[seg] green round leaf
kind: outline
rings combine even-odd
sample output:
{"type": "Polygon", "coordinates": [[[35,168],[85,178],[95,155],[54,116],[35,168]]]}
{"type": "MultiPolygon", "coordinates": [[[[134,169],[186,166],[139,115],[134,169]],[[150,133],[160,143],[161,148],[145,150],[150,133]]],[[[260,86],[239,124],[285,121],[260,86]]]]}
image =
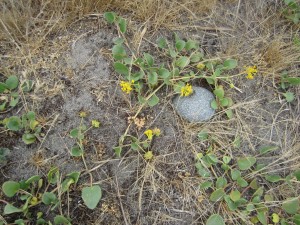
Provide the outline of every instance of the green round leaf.
{"type": "Polygon", "coordinates": [[[159,99],[155,94],[153,95],[152,95],[150,99],[148,100],[148,104],[151,108],[152,107],[159,103],[159,99]]]}
{"type": "Polygon", "coordinates": [[[112,51],[113,56],[115,60],[120,60],[124,58],[126,58],[127,54],[126,55],[126,50],[124,48],[122,44],[117,44],[113,46],[112,51]]]}
{"type": "Polygon", "coordinates": [[[244,179],[242,177],[238,177],[237,180],[238,185],[241,187],[247,187],[248,186],[248,182],[244,179]]]}
{"type": "Polygon", "coordinates": [[[245,157],[243,158],[239,158],[237,161],[238,166],[240,169],[241,170],[246,170],[251,168],[251,166],[253,166],[256,162],[256,158],[254,157],[245,157]]]}
{"type": "Polygon", "coordinates": [[[113,12],[106,12],[105,14],[104,12],[104,17],[107,21],[107,22],[111,24],[115,21],[116,17],[116,14],[113,12]]]}
{"type": "Polygon", "coordinates": [[[4,182],[2,186],[2,190],[7,197],[12,197],[18,192],[20,188],[20,184],[18,182],[12,181],[7,181],[5,182],[4,182]]]}
{"type": "Polygon", "coordinates": [[[59,201],[58,200],[55,194],[50,192],[45,192],[42,197],[42,202],[46,205],[55,204],[59,201]]]}
{"type": "Polygon", "coordinates": [[[158,47],[162,49],[167,47],[167,40],[164,38],[160,37],[157,41],[158,47]]]}
{"type": "Polygon", "coordinates": [[[199,46],[197,42],[192,40],[188,40],[185,45],[185,49],[188,51],[194,49],[195,49],[195,50],[199,48],[199,46]]]}
{"type": "Polygon", "coordinates": [[[231,191],[230,196],[231,200],[235,202],[239,200],[240,200],[241,196],[241,193],[237,190],[233,190],[235,191],[231,191]]]}
{"type": "Polygon", "coordinates": [[[54,220],[54,224],[57,225],[71,225],[70,221],[66,218],[64,216],[58,215],[56,216],[55,216],[54,220]]]}
{"type": "Polygon", "coordinates": [[[295,214],[293,217],[293,221],[296,225],[300,225],[300,214],[295,214]]]}
{"type": "Polygon", "coordinates": [[[190,61],[190,60],[189,58],[185,56],[181,56],[177,61],[176,59],[175,65],[181,68],[183,68],[189,65],[190,61]]]}
{"type": "Polygon", "coordinates": [[[224,90],[222,86],[218,86],[220,87],[216,87],[216,88],[213,92],[216,96],[218,98],[222,100],[224,97],[224,90]]]}
{"type": "Polygon", "coordinates": [[[6,124],[7,128],[10,130],[15,131],[19,131],[22,127],[21,120],[20,118],[16,116],[13,116],[9,118],[6,124]]]}
{"type": "Polygon", "coordinates": [[[119,27],[121,32],[124,33],[126,32],[126,26],[127,28],[126,20],[124,18],[120,18],[119,23],[118,21],[119,27]]]}
{"type": "Polygon", "coordinates": [[[154,59],[153,58],[150,54],[146,53],[144,53],[144,59],[149,66],[152,67],[154,63],[154,59]]]}
{"type": "Polygon", "coordinates": [[[207,181],[205,182],[200,184],[200,189],[204,189],[204,190],[209,188],[213,186],[212,185],[213,183],[209,181],[207,181]]]}
{"type": "Polygon", "coordinates": [[[99,185],[95,185],[97,186],[85,187],[82,190],[82,194],[81,196],[84,202],[89,209],[95,209],[100,200],[102,196],[102,192],[100,187],[99,185]]]}
{"type": "Polygon", "coordinates": [[[285,92],[287,93],[283,93],[284,97],[286,98],[287,102],[292,102],[294,99],[294,93],[290,92],[285,92]]]}
{"type": "Polygon", "coordinates": [[[282,207],[287,213],[292,214],[296,214],[298,212],[299,208],[299,199],[297,198],[292,198],[290,199],[289,199],[283,202],[282,207]]]}
{"type": "Polygon", "coordinates": [[[218,214],[213,214],[213,216],[212,214],[206,222],[206,225],[225,225],[225,223],[222,217],[218,214]]]}
{"type": "Polygon", "coordinates": [[[159,76],[162,78],[169,78],[171,74],[170,71],[164,68],[160,68],[158,72],[159,76]]]}
{"type": "Polygon", "coordinates": [[[241,178],[241,172],[239,170],[235,169],[231,170],[231,177],[233,180],[237,180],[240,176],[241,178]]]}
{"type": "Polygon", "coordinates": [[[22,135],[22,139],[24,143],[29,145],[30,144],[34,143],[36,140],[36,136],[33,134],[27,133],[22,135]]]}
{"type": "Polygon", "coordinates": [[[182,40],[178,40],[175,45],[176,48],[178,52],[182,51],[184,48],[186,43],[184,43],[186,42],[182,40]]]}
{"type": "Polygon", "coordinates": [[[218,104],[216,100],[212,100],[211,103],[211,107],[216,110],[217,108],[218,110],[218,104]]]}
{"type": "Polygon", "coordinates": [[[226,59],[223,65],[225,70],[226,69],[227,70],[235,68],[237,65],[237,61],[233,59],[227,59],[227,61],[226,59]]]}
{"type": "Polygon", "coordinates": [[[14,206],[10,204],[7,204],[4,209],[4,213],[5,215],[15,213],[22,212],[22,209],[17,208],[14,206]]]}
{"type": "Polygon", "coordinates": [[[156,85],[158,81],[158,74],[155,72],[150,72],[148,75],[148,81],[150,85],[156,85]]]}
{"type": "Polygon", "coordinates": [[[223,189],[224,188],[221,188],[216,190],[211,194],[210,199],[211,201],[215,202],[220,200],[224,197],[225,193],[223,189]]]}
{"type": "Polygon", "coordinates": [[[216,182],[216,188],[223,188],[227,185],[227,181],[226,178],[222,177],[219,177],[216,182]]]}
{"type": "Polygon", "coordinates": [[[6,83],[7,87],[11,90],[16,89],[14,88],[18,87],[19,81],[17,77],[15,76],[12,76],[8,77],[8,78],[5,83],[6,83]]]}
{"type": "Polygon", "coordinates": [[[275,175],[267,175],[266,174],[265,179],[270,182],[275,183],[281,180],[282,179],[280,175],[277,175],[273,174],[275,175]]]}
{"type": "Polygon", "coordinates": [[[71,150],[71,155],[75,157],[79,157],[83,155],[83,149],[78,146],[74,146],[71,150]]]}
{"type": "Polygon", "coordinates": [[[129,74],[129,69],[123,64],[119,62],[115,62],[114,65],[114,67],[115,71],[123,75],[128,76],[129,74]]]}
{"type": "Polygon", "coordinates": [[[196,52],[192,54],[190,58],[190,61],[194,63],[196,63],[200,61],[203,57],[203,54],[199,52],[196,52]]]}

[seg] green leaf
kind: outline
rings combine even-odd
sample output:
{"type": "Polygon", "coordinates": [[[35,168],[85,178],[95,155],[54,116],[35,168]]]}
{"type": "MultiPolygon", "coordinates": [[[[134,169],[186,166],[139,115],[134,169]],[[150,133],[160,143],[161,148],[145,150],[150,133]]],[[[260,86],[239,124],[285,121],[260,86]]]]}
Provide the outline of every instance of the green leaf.
{"type": "Polygon", "coordinates": [[[122,44],[117,44],[113,46],[112,51],[113,56],[115,60],[121,60],[125,58],[126,58],[127,54],[126,55],[126,51],[122,44]]]}
{"type": "Polygon", "coordinates": [[[282,207],[287,213],[292,214],[296,214],[298,212],[299,208],[299,199],[297,198],[290,198],[283,202],[282,207]]]}
{"type": "Polygon", "coordinates": [[[0,93],[3,93],[7,88],[8,90],[8,86],[4,83],[0,82],[0,93]]]}
{"type": "Polygon", "coordinates": [[[9,105],[11,107],[15,107],[18,103],[20,98],[19,97],[17,98],[12,98],[9,105]]]}
{"type": "Polygon", "coordinates": [[[47,175],[48,182],[52,184],[56,184],[59,179],[59,171],[58,167],[52,167],[49,171],[47,175]]]}
{"type": "Polygon", "coordinates": [[[32,89],[34,85],[32,80],[27,80],[25,81],[23,82],[25,83],[22,83],[21,87],[24,93],[25,92],[30,92],[32,89]]]}
{"type": "MultiPolygon", "coordinates": [[[[19,220],[15,220],[14,223],[14,224],[19,225],[25,225],[25,221],[22,219],[17,219],[19,220]]],[[[0,222],[1,222],[1,221],[0,220],[0,222]]]]}
{"type": "Polygon", "coordinates": [[[223,156],[223,161],[226,165],[227,164],[231,161],[232,158],[228,156],[223,156]]]}
{"type": "Polygon", "coordinates": [[[295,171],[294,170],[293,174],[299,182],[300,180],[300,169],[295,171]]]}
{"type": "Polygon", "coordinates": [[[221,86],[216,87],[214,91],[213,92],[216,96],[217,98],[222,99],[224,98],[224,91],[223,86],[219,85],[221,86]]]}
{"type": "Polygon", "coordinates": [[[200,61],[203,57],[203,54],[199,52],[196,52],[192,54],[190,58],[190,61],[194,63],[196,63],[200,61]]]}
{"type": "Polygon", "coordinates": [[[99,185],[95,185],[95,186],[88,187],[84,187],[82,190],[82,194],[81,196],[84,202],[89,209],[95,209],[102,196],[102,192],[100,187],[99,185]]]}
{"type": "Polygon", "coordinates": [[[211,104],[211,108],[215,110],[218,109],[218,104],[216,100],[212,100],[210,106],[211,104]]]}
{"type": "Polygon", "coordinates": [[[27,118],[31,121],[34,121],[35,119],[35,113],[33,111],[29,111],[27,114],[27,118]]]}
{"type": "Polygon", "coordinates": [[[24,182],[27,184],[31,184],[40,180],[41,176],[37,175],[35,175],[31,177],[24,182]]]}
{"type": "Polygon", "coordinates": [[[148,75],[148,80],[149,84],[154,86],[155,85],[157,84],[158,80],[158,74],[155,72],[150,72],[148,75]]]}
{"type": "Polygon", "coordinates": [[[240,169],[241,170],[247,170],[251,168],[251,166],[253,166],[256,162],[256,158],[254,157],[245,157],[243,158],[239,158],[237,161],[238,166],[240,169]]]}
{"type": "Polygon", "coordinates": [[[286,78],[287,82],[292,85],[299,85],[300,83],[300,78],[294,77],[288,77],[290,78],[286,78]]]}
{"type": "Polygon", "coordinates": [[[153,59],[152,55],[148,54],[149,53],[144,53],[144,58],[147,64],[151,67],[152,67],[154,63],[154,59],[153,59]]]}
{"type": "Polygon", "coordinates": [[[214,214],[210,216],[206,222],[206,225],[225,225],[225,223],[222,217],[218,214],[214,214]]]}
{"type": "Polygon", "coordinates": [[[253,194],[253,196],[262,196],[264,191],[263,187],[259,187],[253,194]]]}
{"type": "Polygon", "coordinates": [[[206,181],[200,184],[200,189],[204,189],[205,190],[209,188],[211,188],[213,183],[209,181],[206,181]]]}
{"type": "Polygon", "coordinates": [[[58,200],[55,194],[50,192],[45,192],[42,196],[42,202],[46,205],[55,204],[59,201],[58,200]]]}
{"type": "Polygon", "coordinates": [[[277,175],[267,175],[266,174],[265,179],[270,182],[275,183],[281,180],[282,179],[281,176],[277,175]]]}
{"type": "Polygon", "coordinates": [[[176,59],[175,65],[181,68],[183,68],[189,65],[190,61],[190,60],[189,58],[185,56],[181,56],[177,61],[176,59]]]}
{"type": "Polygon", "coordinates": [[[184,49],[185,45],[185,41],[181,40],[178,40],[175,44],[175,46],[178,52],[182,51],[184,49]]]}
{"type": "Polygon", "coordinates": [[[130,75],[129,74],[129,70],[126,65],[123,64],[119,62],[115,62],[114,64],[114,68],[116,72],[126,76],[130,75]]]}
{"type": "Polygon", "coordinates": [[[223,68],[227,70],[233,69],[236,68],[237,64],[237,61],[233,59],[228,59],[224,61],[223,66],[224,66],[223,68]]]}
{"type": "Polygon", "coordinates": [[[117,157],[120,157],[121,156],[122,148],[122,147],[117,146],[119,147],[114,147],[113,149],[117,157]]]}
{"type": "Polygon", "coordinates": [[[115,22],[116,18],[116,14],[113,12],[106,12],[105,14],[104,12],[104,17],[108,23],[113,24],[111,23],[115,22]]]}
{"type": "Polygon", "coordinates": [[[241,178],[241,172],[239,170],[235,169],[231,170],[231,177],[233,180],[237,180],[240,176],[241,178]]]}
{"type": "Polygon", "coordinates": [[[72,147],[71,151],[71,155],[74,157],[81,157],[83,154],[83,149],[77,145],[77,146],[72,147]]]}
{"type": "Polygon", "coordinates": [[[159,98],[155,95],[157,94],[155,94],[151,96],[147,103],[148,103],[149,106],[152,107],[159,103],[159,98]]]}
{"type": "Polygon", "coordinates": [[[22,127],[21,120],[20,118],[16,116],[13,116],[9,118],[6,124],[7,128],[10,130],[15,131],[19,131],[22,127]]]}
{"type": "Polygon", "coordinates": [[[241,196],[241,193],[237,190],[233,190],[235,191],[231,191],[230,196],[231,200],[235,202],[239,200],[240,200],[241,196]]]}
{"type": "Polygon", "coordinates": [[[57,225],[62,225],[60,224],[67,225],[71,225],[70,221],[68,219],[61,215],[56,215],[58,216],[55,216],[54,220],[54,224],[57,225]]]}
{"type": "Polygon", "coordinates": [[[16,206],[14,206],[10,204],[6,204],[5,208],[4,209],[4,213],[5,215],[15,213],[21,212],[24,210],[14,207],[16,206]]]}
{"type": "Polygon", "coordinates": [[[208,134],[207,130],[203,130],[199,132],[197,136],[198,136],[198,137],[201,141],[205,141],[208,140],[208,134]]]}
{"type": "Polygon", "coordinates": [[[120,31],[123,33],[127,32],[126,31],[127,23],[126,25],[126,20],[124,18],[120,18],[118,23],[119,25],[120,31]]]}
{"type": "Polygon", "coordinates": [[[226,178],[222,177],[218,177],[217,181],[216,182],[216,187],[217,189],[222,188],[223,188],[227,185],[227,181],[226,178]]]}
{"type": "Polygon", "coordinates": [[[224,98],[220,100],[220,102],[221,106],[226,107],[229,105],[229,101],[228,98],[224,98]]]}
{"type": "Polygon", "coordinates": [[[197,42],[192,40],[188,40],[185,45],[185,49],[188,51],[194,49],[195,49],[195,50],[199,48],[199,47],[197,42]]]}
{"type": "Polygon", "coordinates": [[[162,78],[169,78],[171,74],[170,71],[164,68],[160,68],[158,72],[158,75],[162,78]]]}
{"type": "Polygon", "coordinates": [[[258,212],[257,215],[258,220],[264,225],[267,225],[268,224],[267,219],[267,218],[264,212],[258,212]]]}
{"type": "Polygon", "coordinates": [[[195,166],[197,169],[198,174],[203,177],[210,177],[210,171],[206,168],[200,163],[199,162],[195,164],[195,166]]]}
{"type": "Polygon", "coordinates": [[[20,184],[18,182],[12,181],[8,181],[4,182],[2,186],[2,190],[7,197],[13,197],[20,189],[20,184]]]}
{"type": "Polygon", "coordinates": [[[12,76],[8,77],[8,78],[5,83],[6,83],[7,87],[11,90],[16,89],[14,88],[18,87],[19,81],[17,77],[18,76],[12,76]]]}
{"type": "Polygon", "coordinates": [[[79,134],[79,129],[75,128],[76,129],[72,129],[70,132],[70,136],[73,138],[77,138],[79,134]]]}
{"type": "Polygon", "coordinates": [[[293,221],[296,225],[300,225],[300,214],[295,214],[293,217],[293,221]]]}
{"type": "Polygon", "coordinates": [[[278,149],[278,146],[263,146],[259,148],[260,155],[261,153],[262,155],[276,150],[278,149]]]}
{"type": "Polygon", "coordinates": [[[28,145],[34,143],[36,140],[36,136],[34,134],[28,133],[26,133],[22,135],[22,139],[24,143],[28,145]]]}
{"type": "Polygon", "coordinates": [[[237,178],[237,182],[240,187],[247,187],[248,186],[248,182],[244,179],[242,177],[238,177],[240,178],[237,178]]]}
{"type": "Polygon", "coordinates": [[[227,109],[225,112],[228,118],[228,119],[232,119],[233,117],[233,110],[231,109],[227,109]]]}
{"type": "Polygon", "coordinates": [[[287,93],[283,93],[283,96],[286,98],[287,102],[292,102],[294,99],[294,94],[291,92],[285,92],[287,93]]]}
{"type": "Polygon", "coordinates": [[[167,40],[164,38],[160,37],[157,41],[158,47],[162,49],[165,48],[166,48],[167,44],[167,40]]]}
{"type": "Polygon", "coordinates": [[[220,200],[224,197],[225,193],[223,188],[222,188],[215,190],[210,196],[210,200],[214,202],[216,202],[220,200]]]}

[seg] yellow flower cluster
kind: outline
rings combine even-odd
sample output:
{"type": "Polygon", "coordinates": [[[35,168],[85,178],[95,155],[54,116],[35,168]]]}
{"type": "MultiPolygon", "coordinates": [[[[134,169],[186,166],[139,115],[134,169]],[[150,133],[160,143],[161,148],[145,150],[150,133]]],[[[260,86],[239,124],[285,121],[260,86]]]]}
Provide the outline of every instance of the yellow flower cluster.
{"type": "Polygon", "coordinates": [[[100,126],[100,122],[97,120],[92,120],[92,126],[96,128],[99,128],[100,126]]]}
{"type": "Polygon", "coordinates": [[[181,88],[181,96],[186,96],[184,97],[191,95],[193,92],[192,86],[189,84],[187,84],[181,88]]]}
{"type": "Polygon", "coordinates": [[[202,63],[198,63],[196,67],[198,68],[196,69],[203,70],[205,68],[205,64],[202,63]]]}
{"type": "Polygon", "coordinates": [[[153,154],[152,151],[147,151],[144,155],[144,159],[147,160],[151,160],[153,158],[153,154]]]}
{"type": "Polygon", "coordinates": [[[122,91],[126,93],[127,94],[128,94],[133,90],[132,85],[134,83],[133,79],[130,84],[130,82],[121,81],[120,84],[122,91]]]}
{"type": "Polygon", "coordinates": [[[153,139],[153,135],[158,136],[159,136],[161,132],[160,133],[160,129],[156,128],[152,129],[154,130],[149,129],[144,132],[145,135],[147,136],[148,140],[152,140],[153,139]]]}
{"type": "Polygon", "coordinates": [[[252,80],[258,71],[256,66],[249,66],[244,68],[246,69],[245,72],[247,74],[246,78],[250,80],[252,80]]]}

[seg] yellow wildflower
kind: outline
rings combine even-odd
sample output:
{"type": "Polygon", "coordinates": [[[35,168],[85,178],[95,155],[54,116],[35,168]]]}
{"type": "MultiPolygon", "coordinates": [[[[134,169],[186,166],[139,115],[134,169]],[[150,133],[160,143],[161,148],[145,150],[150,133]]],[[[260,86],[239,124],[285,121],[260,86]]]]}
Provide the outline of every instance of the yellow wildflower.
{"type": "Polygon", "coordinates": [[[153,154],[152,151],[147,151],[144,155],[144,159],[147,160],[151,160],[153,158],[153,154]]]}
{"type": "Polygon", "coordinates": [[[249,66],[244,68],[246,69],[245,72],[247,74],[246,78],[251,80],[252,79],[254,78],[254,74],[255,76],[258,71],[256,66],[249,66]]]}
{"type": "Polygon", "coordinates": [[[235,87],[233,83],[230,83],[230,88],[234,88],[235,87]]]}
{"type": "Polygon", "coordinates": [[[122,91],[128,94],[133,90],[132,88],[132,84],[134,83],[133,79],[130,84],[130,82],[121,81],[120,84],[122,91]]]}
{"type": "Polygon", "coordinates": [[[84,118],[88,115],[87,114],[85,111],[81,111],[79,114],[79,116],[82,118],[84,118]]]}
{"type": "Polygon", "coordinates": [[[161,132],[159,128],[155,128],[152,130],[153,134],[153,135],[158,136],[162,133],[161,132]]]}
{"type": "Polygon", "coordinates": [[[275,213],[273,213],[272,216],[272,221],[275,223],[279,223],[279,215],[275,213]]]}
{"type": "Polygon", "coordinates": [[[196,68],[197,66],[197,69],[202,70],[205,68],[205,64],[201,63],[197,64],[196,68]]]}
{"type": "Polygon", "coordinates": [[[144,133],[150,141],[151,139],[152,141],[153,135],[153,131],[149,129],[144,132],[144,133]]]}
{"type": "Polygon", "coordinates": [[[100,126],[100,122],[97,120],[92,120],[92,126],[96,128],[99,128],[100,126]]]}
{"type": "Polygon", "coordinates": [[[189,84],[187,84],[181,88],[181,96],[188,96],[192,94],[193,92],[192,86],[189,84]]]}

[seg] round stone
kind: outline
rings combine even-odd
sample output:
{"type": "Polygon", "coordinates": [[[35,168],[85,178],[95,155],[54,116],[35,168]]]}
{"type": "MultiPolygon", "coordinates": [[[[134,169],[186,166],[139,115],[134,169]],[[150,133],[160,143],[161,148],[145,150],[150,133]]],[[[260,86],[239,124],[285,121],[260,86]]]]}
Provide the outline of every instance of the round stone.
{"type": "Polygon", "coordinates": [[[215,111],[211,106],[211,102],[215,99],[213,93],[206,89],[201,87],[193,87],[193,93],[189,96],[184,97],[182,96],[176,96],[173,101],[173,103],[178,114],[183,118],[190,122],[200,122],[208,120],[214,115],[215,111]]]}

